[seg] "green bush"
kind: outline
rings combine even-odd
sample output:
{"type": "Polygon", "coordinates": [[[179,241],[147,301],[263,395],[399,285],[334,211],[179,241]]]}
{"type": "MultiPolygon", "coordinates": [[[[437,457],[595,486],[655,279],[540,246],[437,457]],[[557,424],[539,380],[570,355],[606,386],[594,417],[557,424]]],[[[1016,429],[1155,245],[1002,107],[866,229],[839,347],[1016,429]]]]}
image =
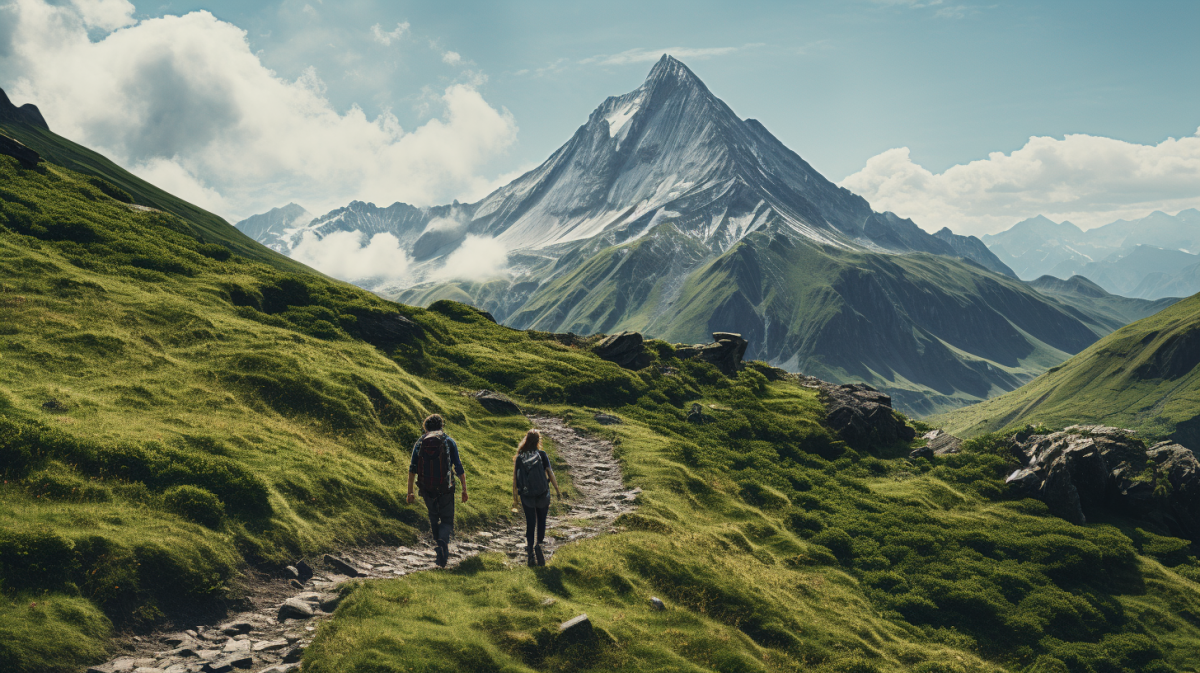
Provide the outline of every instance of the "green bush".
{"type": "Polygon", "coordinates": [[[179,485],[167,489],[163,495],[163,502],[167,509],[185,518],[213,529],[219,528],[223,521],[225,515],[223,503],[217,497],[207,490],[191,485],[179,485]]]}

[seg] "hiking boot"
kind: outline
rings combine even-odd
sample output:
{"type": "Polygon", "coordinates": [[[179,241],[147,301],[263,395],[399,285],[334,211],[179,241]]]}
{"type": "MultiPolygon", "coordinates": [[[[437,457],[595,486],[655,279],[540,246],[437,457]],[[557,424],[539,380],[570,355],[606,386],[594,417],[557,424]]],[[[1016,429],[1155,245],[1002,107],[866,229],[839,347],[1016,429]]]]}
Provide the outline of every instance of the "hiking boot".
{"type": "Polygon", "coordinates": [[[440,568],[446,567],[448,560],[448,552],[445,546],[440,542],[438,542],[435,551],[436,558],[435,559],[435,564],[440,568]]]}
{"type": "Polygon", "coordinates": [[[534,554],[537,566],[545,566],[546,561],[543,548],[541,544],[534,547],[534,554]]]}

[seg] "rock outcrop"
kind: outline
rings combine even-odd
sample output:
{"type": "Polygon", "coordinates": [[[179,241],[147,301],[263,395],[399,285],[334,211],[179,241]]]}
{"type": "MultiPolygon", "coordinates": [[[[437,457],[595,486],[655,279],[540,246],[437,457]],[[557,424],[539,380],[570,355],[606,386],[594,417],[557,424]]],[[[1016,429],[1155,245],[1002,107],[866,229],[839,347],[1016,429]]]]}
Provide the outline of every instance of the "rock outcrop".
{"type": "Polygon", "coordinates": [[[11,156],[17,159],[24,168],[35,168],[42,159],[38,153],[18,141],[0,133],[0,154],[11,156]]]}
{"type": "Polygon", "coordinates": [[[945,432],[940,429],[936,429],[927,433],[921,437],[927,441],[926,447],[931,451],[934,456],[943,456],[955,454],[961,451],[962,440],[955,436],[945,432]]]}
{"type": "Polygon", "coordinates": [[[1022,465],[1005,480],[1018,493],[1044,501],[1053,514],[1080,525],[1102,510],[1150,519],[1165,528],[1191,539],[1200,537],[1200,464],[1191,450],[1177,444],[1162,442],[1149,448],[1129,430],[1103,426],[1077,426],[1059,432],[1036,434],[1027,429],[1010,437],[1012,453],[1022,465]]]}
{"type": "Polygon", "coordinates": [[[593,347],[593,352],[602,359],[612,362],[625,369],[636,370],[649,366],[651,357],[644,344],[643,336],[639,332],[625,331],[606,337],[593,347]]]}
{"type": "Polygon", "coordinates": [[[743,359],[749,342],[738,333],[726,332],[713,332],[714,341],[708,344],[682,345],[676,345],[676,356],[680,359],[687,359],[696,358],[711,363],[728,376],[735,376],[744,367],[743,359]]]}
{"type": "Polygon", "coordinates": [[[424,327],[398,313],[362,312],[356,316],[359,335],[363,340],[383,350],[389,350],[400,344],[412,344],[424,337],[424,327]]]}
{"type": "Polygon", "coordinates": [[[822,392],[827,409],[826,423],[845,441],[855,448],[866,448],[913,440],[916,432],[894,413],[889,396],[866,384],[851,384],[837,385],[809,377],[802,380],[802,384],[817,388],[822,392]]]}
{"type": "Polygon", "coordinates": [[[513,400],[502,394],[487,390],[482,390],[472,395],[486,410],[494,414],[501,415],[521,415],[522,412],[520,408],[513,400]]]}

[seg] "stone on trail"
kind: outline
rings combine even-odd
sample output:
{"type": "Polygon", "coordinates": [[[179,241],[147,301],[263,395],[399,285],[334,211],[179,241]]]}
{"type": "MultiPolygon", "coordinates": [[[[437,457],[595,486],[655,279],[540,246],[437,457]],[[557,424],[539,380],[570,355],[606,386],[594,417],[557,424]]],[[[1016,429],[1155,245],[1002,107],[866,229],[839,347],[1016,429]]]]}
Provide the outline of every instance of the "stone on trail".
{"type": "Polygon", "coordinates": [[[217,628],[223,633],[228,636],[234,636],[247,633],[255,629],[255,624],[245,621],[227,623],[217,628]]]}
{"type": "Polygon", "coordinates": [[[259,652],[277,650],[287,647],[289,643],[287,639],[278,639],[280,640],[265,641],[261,641],[254,644],[252,648],[252,652],[259,652]]]}
{"type": "Polygon", "coordinates": [[[313,617],[313,610],[307,602],[301,599],[293,597],[286,600],[280,607],[278,613],[278,619],[281,621],[288,618],[297,619],[307,619],[313,617]]]}
{"type": "Polygon", "coordinates": [[[289,586],[296,589],[303,589],[304,585],[299,581],[295,579],[289,579],[289,586]]]}
{"type": "Polygon", "coordinates": [[[322,558],[326,564],[332,567],[340,573],[349,577],[356,577],[362,574],[359,570],[342,559],[327,554],[322,558]]]}
{"type": "Polygon", "coordinates": [[[251,651],[252,643],[250,640],[229,640],[223,649],[224,653],[238,653],[251,651]]]}
{"type": "Polygon", "coordinates": [[[328,613],[334,612],[342,600],[343,596],[340,594],[324,594],[320,596],[319,605],[321,610],[328,613]]]}
{"type": "Polygon", "coordinates": [[[295,567],[299,574],[297,578],[301,583],[305,583],[312,579],[315,574],[309,565],[305,561],[301,560],[296,563],[294,567],[295,567]]]}

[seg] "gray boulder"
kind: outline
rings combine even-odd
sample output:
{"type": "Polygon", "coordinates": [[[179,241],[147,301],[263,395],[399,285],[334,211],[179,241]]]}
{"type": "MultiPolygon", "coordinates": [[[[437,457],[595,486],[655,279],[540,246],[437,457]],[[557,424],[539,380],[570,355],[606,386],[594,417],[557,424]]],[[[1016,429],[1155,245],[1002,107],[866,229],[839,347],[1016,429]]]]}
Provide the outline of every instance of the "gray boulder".
{"type": "Polygon", "coordinates": [[[501,415],[522,415],[522,410],[513,400],[502,394],[487,390],[482,390],[475,393],[473,396],[486,410],[494,414],[501,415]]]}
{"type": "Polygon", "coordinates": [[[947,433],[940,429],[936,429],[927,433],[921,437],[927,441],[927,447],[937,456],[943,456],[955,454],[961,451],[962,440],[955,436],[947,433]]]}
{"type": "Polygon", "coordinates": [[[1069,427],[1060,432],[1038,434],[1029,429],[1016,433],[1010,438],[1012,454],[1022,465],[1005,480],[1016,493],[1042,500],[1054,514],[1080,525],[1102,510],[1155,520],[1175,533],[1191,539],[1200,538],[1200,464],[1192,451],[1178,444],[1164,442],[1149,448],[1129,430],[1094,425],[1069,427]]]}
{"type": "Polygon", "coordinates": [[[743,359],[749,342],[739,334],[731,332],[713,332],[714,341],[708,344],[682,345],[676,344],[675,356],[680,359],[698,359],[713,364],[725,375],[733,377],[744,367],[743,359]]]}
{"type": "Polygon", "coordinates": [[[845,441],[857,450],[912,440],[916,432],[893,412],[890,397],[865,384],[851,384],[839,385],[818,381],[816,386],[822,391],[827,410],[826,423],[845,441]]]}
{"type": "Polygon", "coordinates": [[[597,413],[593,416],[595,420],[602,425],[610,425],[621,424],[622,422],[620,418],[614,415],[603,413],[597,413]]]}
{"type": "Polygon", "coordinates": [[[326,564],[332,567],[338,572],[348,577],[356,577],[363,573],[349,563],[337,557],[327,554],[322,558],[326,564]]]}
{"type": "Polygon", "coordinates": [[[17,159],[23,168],[35,168],[42,159],[38,153],[16,140],[5,135],[0,134],[0,154],[11,156],[17,159]]]}
{"type": "Polygon", "coordinates": [[[625,369],[636,370],[649,366],[651,357],[644,344],[644,340],[640,332],[624,331],[606,337],[593,347],[593,352],[602,359],[612,362],[625,369]]]}
{"type": "Polygon", "coordinates": [[[286,600],[280,607],[278,611],[278,619],[281,621],[285,619],[307,619],[312,617],[314,613],[312,608],[308,602],[295,597],[286,600]]]}

